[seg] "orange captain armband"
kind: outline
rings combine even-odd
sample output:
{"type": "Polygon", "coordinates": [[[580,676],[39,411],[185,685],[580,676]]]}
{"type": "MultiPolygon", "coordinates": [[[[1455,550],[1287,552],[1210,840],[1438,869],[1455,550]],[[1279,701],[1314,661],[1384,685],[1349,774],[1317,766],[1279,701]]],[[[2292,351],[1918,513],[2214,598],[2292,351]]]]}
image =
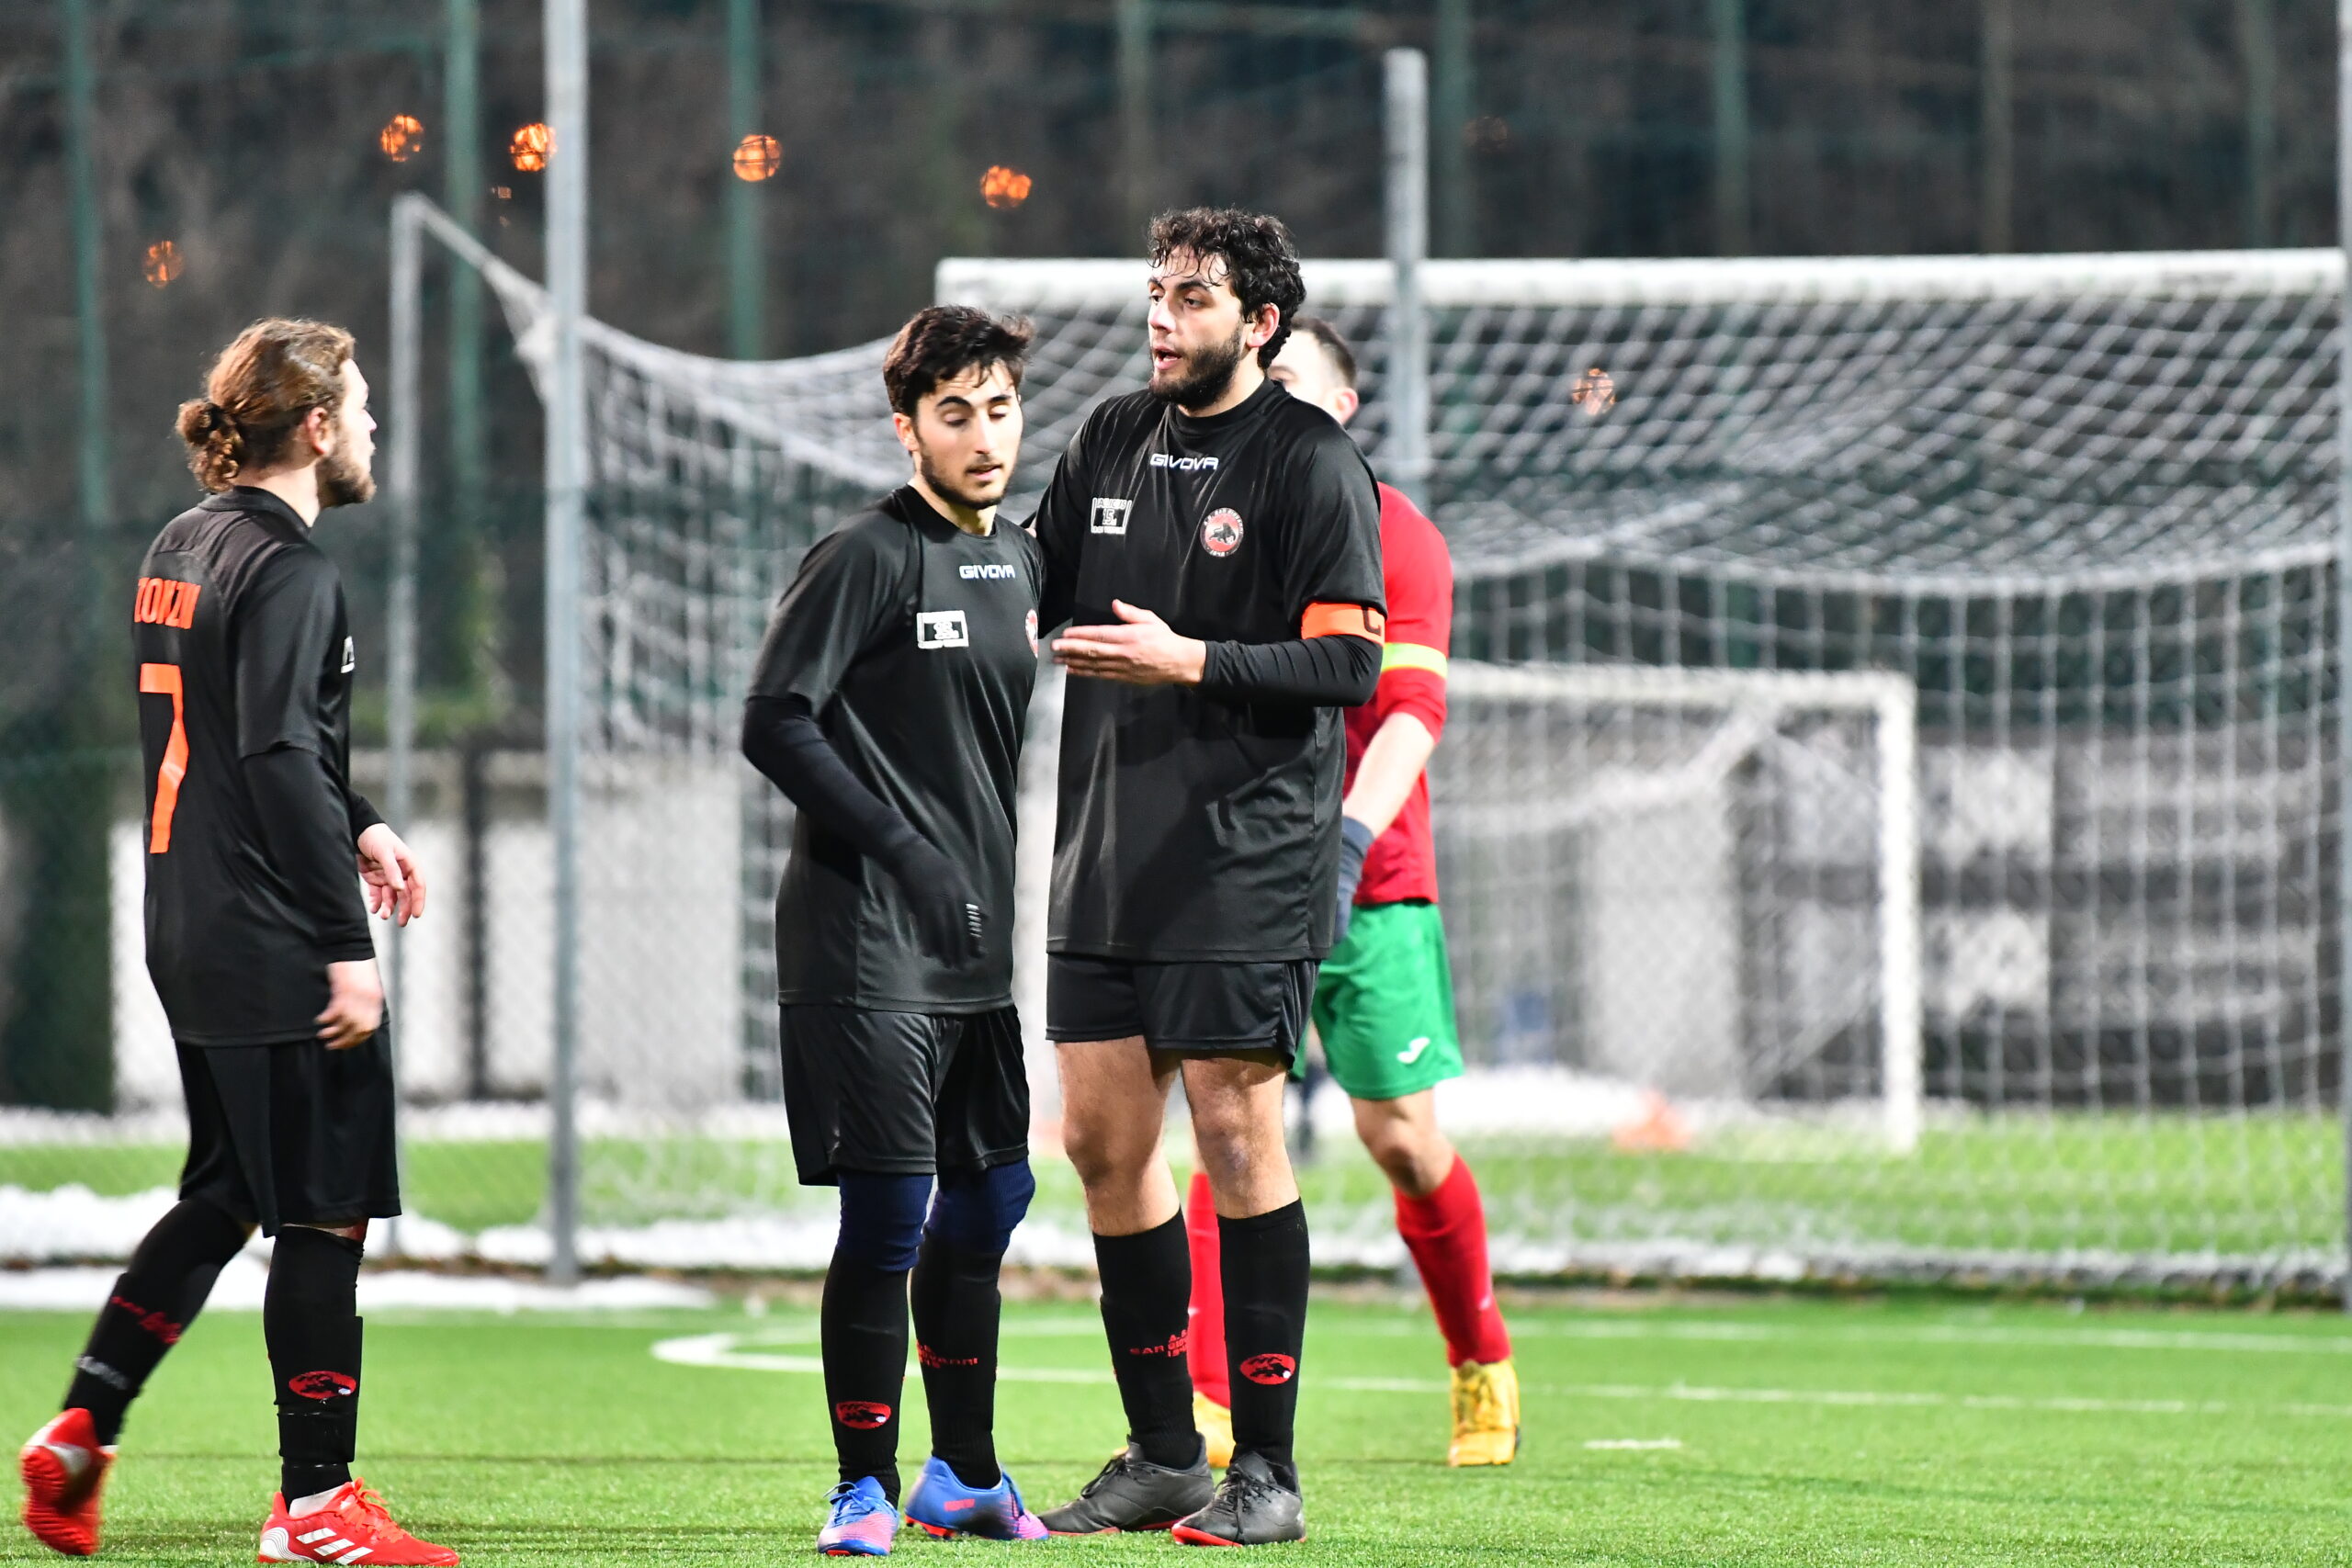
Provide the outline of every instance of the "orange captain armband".
{"type": "Polygon", "coordinates": [[[1307,638],[1332,636],[1354,636],[1381,644],[1385,639],[1385,617],[1379,610],[1354,604],[1309,604],[1302,618],[1301,637],[1307,638]]]}

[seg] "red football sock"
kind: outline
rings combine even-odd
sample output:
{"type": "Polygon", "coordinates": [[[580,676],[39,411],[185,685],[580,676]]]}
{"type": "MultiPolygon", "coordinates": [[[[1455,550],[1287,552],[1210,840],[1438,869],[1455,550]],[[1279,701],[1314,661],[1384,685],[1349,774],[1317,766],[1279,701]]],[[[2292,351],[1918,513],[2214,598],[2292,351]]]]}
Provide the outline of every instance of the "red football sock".
{"type": "Polygon", "coordinates": [[[1226,1335],[1219,1231],[1210,1186],[1204,1171],[1194,1171],[1185,1203],[1185,1223],[1192,1266],[1192,1291],[1188,1333],[1188,1363],[1194,1389],[1229,1410],[1231,1400],[1226,1335]]]}
{"type": "Polygon", "coordinates": [[[1399,1190],[1395,1197],[1398,1230],[1415,1261],[1448,1348],[1449,1363],[1456,1367],[1468,1360],[1489,1364],[1508,1359],[1511,1353],[1507,1328],[1494,1299],[1482,1201],[1469,1166],[1459,1157],[1440,1188],[1425,1199],[1410,1199],[1399,1190]]]}

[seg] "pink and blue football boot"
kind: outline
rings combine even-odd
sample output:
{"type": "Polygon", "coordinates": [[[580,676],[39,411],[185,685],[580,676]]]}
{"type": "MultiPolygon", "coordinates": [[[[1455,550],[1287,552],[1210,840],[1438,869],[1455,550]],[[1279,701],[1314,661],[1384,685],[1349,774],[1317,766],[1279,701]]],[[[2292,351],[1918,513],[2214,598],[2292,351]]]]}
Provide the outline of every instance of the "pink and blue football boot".
{"type": "Polygon", "coordinates": [[[972,1488],[962,1483],[945,1461],[935,1455],[930,1456],[905,1501],[906,1520],[936,1538],[967,1537],[1005,1541],[1043,1540],[1049,1536],[1046,1527],[1026,1508],[1015,1484],[1007,1473],[991,1488],[972,1488]]]}
{"type": "Polygon", "coordinates": [[[897,1513],[876,1479],[869,1477],[838,1483],[829,1495],[830,1513],[828,1521],[818,1536],[817,1549],[821,1554],[883,1556],[890,1553],[897,1526],[897,1513]]]}

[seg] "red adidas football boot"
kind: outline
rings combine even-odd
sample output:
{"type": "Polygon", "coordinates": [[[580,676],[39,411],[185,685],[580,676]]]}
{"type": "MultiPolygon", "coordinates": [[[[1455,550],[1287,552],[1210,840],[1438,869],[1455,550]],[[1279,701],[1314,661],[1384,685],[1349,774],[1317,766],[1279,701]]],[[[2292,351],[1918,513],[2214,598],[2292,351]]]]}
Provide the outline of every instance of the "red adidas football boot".
{"type": "Polygon", "coordinates": [[[412,1537],[392,1520],[380,1496],[356,1477],[329,1495],[327,1501],[299,1516],[290,1515],[283,1495],[274,1495],[272,1511],[260,1537],[258,1562],[329,1562],[351,1568],[452,1568],[460,1562],[455,1551],[412,1537]]]}
{"type": "Polygon", "coordinates": [[[99,1545],[102,1487],[117,1451],[114,1447],[98,1445],[90,1412],[78,1406],[62,1412],[33,1435],[20,1450],[20,1470],[28,1493],[21,1515],[27,1527],[43,1544],[64,1555],[92,1555],[99,1545]]]}

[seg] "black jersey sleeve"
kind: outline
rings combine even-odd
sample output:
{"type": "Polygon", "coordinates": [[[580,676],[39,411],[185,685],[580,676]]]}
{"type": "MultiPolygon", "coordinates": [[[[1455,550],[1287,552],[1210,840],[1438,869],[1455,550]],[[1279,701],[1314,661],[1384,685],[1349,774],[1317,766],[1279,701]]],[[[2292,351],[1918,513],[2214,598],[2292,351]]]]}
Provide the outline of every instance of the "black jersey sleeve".
{"type": "Polygon", "coordinates": [[[1040,635],[1049,633],[1069,621],[1075,609],[1077,570],[1081,541],[1089,523],[1092,489],[1088,470],[1088,454],[1104,411],[1100,407],[1087,420],[1062,454],[1037,510],[1028,526],[1042,557],[1039,621],[1040,635]]]}
{"type": "Polygon", "coordinates": [[[386,820],[368,798],[346,785],[344,791],[346,817],[351,837],[355,842],[369,828],[386,820]]]}
{"type": "Polygon", "coordinates": [[[314,940],[330,963],[374,956],[354,860],[355,801],[373,817],[364,799],[347,795],[326,761],[334,741],[323,706],[322,678],[342,651],[332,647],[339,622],[339,584],[331,562],[313,549],[289,547],[271,556],[236,603],[230,637],[241,769],[255,804],[264,845],[274,867],[287,881],[314,940]]]}
{"type": "Polygon", "coordinates": [[[254,803],[262,838],[273,866],[285,880],[321,953],[329,962],[366,960],[375,956],[347,831],[348,809],[318,754],[302,747],[284,746],[242,759],[241,772],[254,803]]]}
{"type": "Polygon", "coordinates": [[[810,547],[770,622],[753,670],[748,695],[766,698],[798,697],[821,715],[853,662],[888,629],[900,609],[912,540],[904,527],[885,520],[880,525],[862,521],[829,535],[810,547]]]}
{"type": "Polygon", "coordinates": [[[1215,641],[1207,643],[1200,689],[1206,695],[1231,702],[1279,701],[1322,706],[1356,706],[1372,700],[1381,671],[1383,647],[1365,637],[1330,635],[1269,644],[1215,641]]]}
{"type": "Polygon", "coordinates": [[[1380,547],[1378,491],[1370,469],[1353,442],[1335,422],[1319,417],[1306,426],[1284,472],[1291,491],[1290,509],[1298,525],[1279,535],[1280,575],[1294,626],[1313,604],[1358,604],[1385,613],[1380,547]]]}
{"type": "Polygon", "coordinates": [[[828,739],[805,698],[796,695],[777,697],[754,695],[747,699],[741,742],[744,757],[801,810],[859,852],[899,872],[920,835],[903,815],[864,784],[828,739]]]}
{"type": "Polygon", "coordinates": [[[230,631],[240,756],[253,757],[289,745],[324,756],[332,743],[322,701],[322,683],[337,627],[340,589],[333,564],[312,547],[289,546],[271,555],[236,602],[230,631]]]}

